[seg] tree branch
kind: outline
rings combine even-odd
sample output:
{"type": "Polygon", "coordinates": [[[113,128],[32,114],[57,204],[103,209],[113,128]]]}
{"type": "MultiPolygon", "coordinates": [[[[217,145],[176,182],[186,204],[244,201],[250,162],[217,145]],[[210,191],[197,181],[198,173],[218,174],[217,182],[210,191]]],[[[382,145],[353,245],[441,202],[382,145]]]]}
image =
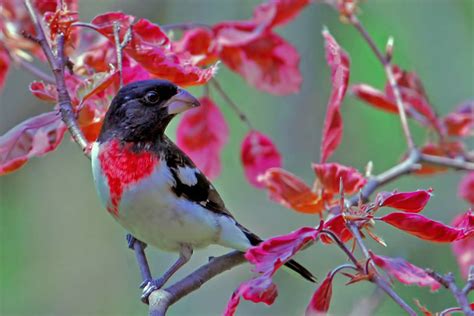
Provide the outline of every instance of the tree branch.
{"type": "Polygon", "coordinates": [[[85,155],[89,158],[89,148],[88,143],[83,134],[78,124],[76,117],[67,88],[65,80],[65,75],[66,57],[64,53],[64,34],[58,34],[56,43],[57,51],[55,55],[46,36],[41,19],[38,15],[30,0],[25,0],[25,4],[32,20],[35,26],[36,33],[36,39],[43,51],[53,72],[55,82],[58,95],[58,104],[62,117],[62,119],[68,128],[74,140],[80,147],[85,155]]]}
{"type": "Polygon", "coordinates": [[[161,290],[158,290],[152,293],[149,298],[150,303],[149,312],[149,316],[160,316],[165,315],[168,308],[183,297],[192,292],[198,289],[206,282],[218,275],[232,268],[245,262],[245,259],[242,252],[234,251],[225,255],[211,259],[212,260],[173,285],[161,290]]]}

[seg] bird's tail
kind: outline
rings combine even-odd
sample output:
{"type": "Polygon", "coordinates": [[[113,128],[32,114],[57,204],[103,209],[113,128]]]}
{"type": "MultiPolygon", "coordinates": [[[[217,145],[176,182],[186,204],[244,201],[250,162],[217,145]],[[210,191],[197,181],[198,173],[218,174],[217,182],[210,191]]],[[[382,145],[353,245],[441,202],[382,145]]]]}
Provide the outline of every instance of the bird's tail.
{"type": "MultiPolygon", "coordinates": [[[[317,282],[317,278],[308,270],[300,264],[294,260],[290,260],[284,263],[284,265],[298,274],[307,280],[314,283],[317,282]]],[[[260,244],[263,240],[259,237],[244,227],[240,225],[239,225],[242,230],[253,246],[260,244]]]]}

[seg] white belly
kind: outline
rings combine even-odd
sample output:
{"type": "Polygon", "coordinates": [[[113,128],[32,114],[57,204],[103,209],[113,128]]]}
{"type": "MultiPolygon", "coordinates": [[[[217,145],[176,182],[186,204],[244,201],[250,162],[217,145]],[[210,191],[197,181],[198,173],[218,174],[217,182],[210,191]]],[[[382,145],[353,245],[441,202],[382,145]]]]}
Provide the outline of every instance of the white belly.
{"type": "MultiPolygon", "coordinates": [[[[115,217],[118,222],[134,236],[138,239],[163,250],[178,251],[181,245],[186,244],[194,248],[204,247],[210,244],[219,244],[244,251],[249,245],[248,240],[236,226],[234,220],[226,216],[218,215],[202,207],[198,204],[176,196],[170,191],[174,181],[165,161],[160,161],[159,165],[155,168],[151,176],[139,181],[132,186],[124,188],[118,209],[118,213],[115,217]]],[[[91,157],[95,184],[102,202],[106,208],[109,201],[109,191],[106,177],[102,174],[97,157],[98,146],[94,145],[91,157]]]]}

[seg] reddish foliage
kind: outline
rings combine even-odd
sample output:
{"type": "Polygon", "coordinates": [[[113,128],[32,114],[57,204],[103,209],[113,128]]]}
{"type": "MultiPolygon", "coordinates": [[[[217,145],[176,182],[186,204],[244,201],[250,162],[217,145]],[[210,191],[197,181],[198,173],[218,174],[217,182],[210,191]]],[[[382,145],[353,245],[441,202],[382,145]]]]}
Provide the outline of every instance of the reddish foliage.
{"type": "Polygon", "coordinates": [[[336,163],[325,163],[321,164],[311,164],[319,182],[317,186],[321,186],[325,193],[332,195],[340,193],[340,182],[342,178],[344,193],[349,194],[355,194],[365,185],[367,181],[355,168],[349,167],[336,163]]]}
{"type": "Polygon", "coordinates": [[[36,97],[43,101],[55,103],[57,99],[57,93],[56,86],[55,86],[51,84],[46,84],[42,82],[37,81],[33,81],[30,85],[29,88],[30,92],[36,97]]]}
{"type": "Polygon", "coordinates": [[[269,168],[265,174],[259,177],[259,181],[263,183],[265,187],[269,190],[270,199],[284,206],[299,212],[311,214],[321,213],[324,209],[323,202],[321,198],[310,189],[302,180],[286,170],[279,168],[269,168]]]}
{"type": "Polygon", "coordinates": [[[244,45],[238,46],[225,46],[221,51],[220,56],[225,64],[231,69],[243,76],[250,84],[263,91],[278,95],[283,95],[298,92],[302,82],[302,78],[298,68],[300,58],[298,53],[294,47],[289,44],[282,38],[275,34],[271,33],[264,36],[260,37],[244,45]]]}
{"type": "Polygon", "coordinates": [[[465,137],[469,136],[473,134],[474,124],[474,101],[471,100],[464,103],[457,108],[457,110],[447,115],[443,120],[445,126],[447,131],[448,135],[453,136],[465,137]]]}
{"type": "Polygon", "coordinates": [[[175,53],[188,59],[194,64],[200,66],[206,66],[216,62],[218,58],[217,46],[214,40],[214,35],[212,31],[206,28],[196,28],[185,32],[182,38],[178,41],[172,43],[172,49],[175,53]]]}
{"type": "Polygon", "coordinates": [[[14,171],[22,166],[32,157],[37,156],[42,156],[55,149],[60,143],[64,135],[66,128],[57,112],[53,111],[42,114],[31,118],[21,123],[0,137],[0,175],[14,171]]]}
{"type": "Polygon", "coordinates": [[[464,199],[469,203],[474,206],[474,172],[469,172],[471,173],[466,174],[463,178],[459,184],[458,193],[460,197],[464,199]]]}
{"type": "Polygon", "coordinates": [[[398,114],[398,108],[396,104],[390,99],[385,95],[385,93],[370,86],[366,84],[355,84],[357,85],[352,85],[350,89],[352,94],[353,94],[360,99],[373,106],[377,108],[391,113],[398,114]]]}
{"type": "MultiPolygon", "coordinates": [[[[325,222],[323,228],[332,232],[344,243],[351,240],[353,236],[352,232],[347,228],[346,221],[343,214],[339,214],[334,216],[325,222]]],[[[321,241],[328,244],[334,241],[329,237],[322,233],[321,237],[321,241]]]]}
{"type": "Polygon", "coordinates": [[[416,213],[422,211],[428,202],[431,196],[432,188],[427,190],[420,190],[412,192],[381,192],[376,195],[375,202],[377,207],[389,207],[397,209],[402,211],[416,213]]]}
{"type": "Polygon", "coordinates": [[[309,316],[324,315],[328,312],[332,296],[332,283],[334,275],[330,272],[318,288],[314,293],[311,299],[309,304],[306,309],[305,316],[309,316]]]}
{"type": "Polygon", "coordinates": [[[152,23],[145,19],[139,19],[134,23],[134,17],[120,12],[110,12],[94,18],[91,23],[95,25],[102,34],[107,37],[110,41],[114,42],[113,27],[113,23],[116,22],[120,24],[120,34],[122,39],[125,35],[126,31],[131,27],[132,41],[125,47],[124,52],[132,58],[154,76],[169,80],[180,85],[191,85],[202,84],[208,81],[214,74],[214,67],[206,69],[202,69],[194,65],[189,60],[181,60],[179,56],[173,53],[170,48],[170,42],[168,38],[158,25],[152,23]]]}
{"type": "Polygon", "coordinates": [[[253,130],[246,135],[241,146],[241,159],[247,179],[252,185],[258,188],[262,188],[264,184],[258,181],[258,177],[266,172],[269,168],[276,167],[281,167],[282,163],[282,159],[278,150],[269,137],[257,131],[253,130]]]}
{"type": "Polygon", "coordinates": [[[258,276],[248,281],[242,283],[239,287],[233,294],[225,310],[224,315],[233,315],[236,311],[240,296],[247,300],[250,300],[256,303],[261,302],[272,305],[277,295],[277,288],[272,279],[273,276],[280,267],[294,256],[301,248],[310,242],[315,241],[319,234],[320,230],[313,227],[303,227],[286,235],[273,237],[251,248],[246,252],[245,256],[248,261],[255,266],[253,270],[258,276]]]}
{"type": "Polygon", "coordinates": [[[228,140],[229,133],[227,124],[220,110],[211,99],[207,97],[202,97],[200,101],[201,106],[190,110],[184,113],[177,130],[177,145],[188,154],[199,168],[210,178],[215,178],[220,174],[221,166],[220,158],[222,149],[228,140]]]}
{"type": "Polygon", "coordinates": [[[392,258],[383,256],[375,255],[370,249],[369,252],[370,256],[374,263],[381,268],[391,276],[395,278],[400,282],[404,284],[411,285],[415,285],[423,287],[425,286],[430,287],[430,291],[435,291],[439,289],[441,285],[435,280],[427,274],[425,270],[412,264],[405,260],[401,258],[392,258]]]}
{"type": "Polygon", "coordinates": [[[8,56],[7,52],[0,47],[0,91],[2,90],[5,83],[9,68],[10,64],[9,56],[8,56]]]}
{"type": "Polygon", "coordinates": [[[381,220],[395,227],[419,238],[422,239],[435,242],[451,242],[464,239],[471,233],[474,228],[474,222],[468,223],[462,227],[452,227],[418,214],[401,212],[394,212],[382,217],[381,220]]]}
{"type": "Polygon", "coordinates": [[[323,30],[323,35],[325,39],[325,46],[327,62],[331,69],[332,90],[327,109],[323,130],[323,134],[321,148],[321,162],[324,163],[335,150],[341,142],[343,130],[343,126],[342,117],[340,111],[340,107],[346,93],[350,72],[350,62],[348,54],[343,50],[327,30],[323,30]]]}
{"type": "MultiPolygon", "coordinates": [[[[471,233],[469,236],[462,240],[453,242],[452,247],[453,252],[456,258],[462,274],[467,279],[469,272],[470,266],[474,265],[474,233],[471,233]]],[[[461,226],[462,227],[466,226],[468,222],[474,223],[474,215],[469,210],[467,213],[459,215],[453,220],[452,225],[455,227],[461,226]]]]}

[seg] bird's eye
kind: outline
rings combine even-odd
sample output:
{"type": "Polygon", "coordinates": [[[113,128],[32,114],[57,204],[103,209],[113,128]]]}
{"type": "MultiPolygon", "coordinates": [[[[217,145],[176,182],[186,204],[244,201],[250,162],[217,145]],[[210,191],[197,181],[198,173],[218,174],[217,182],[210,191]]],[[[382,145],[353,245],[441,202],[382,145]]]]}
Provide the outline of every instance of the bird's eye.
{"type": "Polygon", "coordinates": [[[151,91],[146,94],[144,100],[149,104],[155,104],[159,101],[159,97],[158,93],[154,92],[155,91],[151,91]]]}

